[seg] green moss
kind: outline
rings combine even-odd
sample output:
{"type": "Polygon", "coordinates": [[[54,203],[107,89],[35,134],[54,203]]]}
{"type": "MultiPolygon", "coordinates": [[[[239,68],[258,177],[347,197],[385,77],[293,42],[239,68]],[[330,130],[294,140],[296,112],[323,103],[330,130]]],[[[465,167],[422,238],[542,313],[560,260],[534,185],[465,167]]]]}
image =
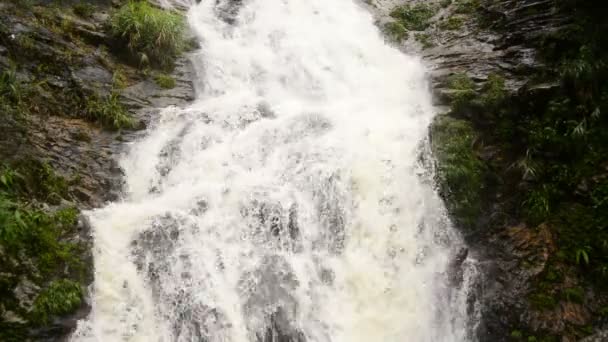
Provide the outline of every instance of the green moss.
{"type": "Polygon", "coordinates": [[[157,74],[154,79],[157,85],[165,89],[170,89],[175,88],[176,84],[176,83],[175,79],[171,76],[166,74],[157,74]]]}
{"type": "Polygon", "coordinates": [[[541,310],[550,310],[556,307],[558,303],[556,299],[552,296],[548,294],[542,293],[536,293],[529,296],[529,300],[533,308],[541,310]]]}
{"type": "Polygon", "coordinates": [[[498,74],[494,73],[489,75],[487,81],[482,88],[482,95],[481,100],[484,107],[492,109],[501,105],[508,95],[506,87],[505,78],[498,74]]]}
{"type": "Polygon", "coordinates": [[[443,30],[448,30],[452,31],[461,29],[462,28],[464,24],[464,20],[462,17],[456,16],[452,16],[443,21],[439,23],[439,28],[443,30]]]}
{"type": "Polygon", "coordinates": [[[128,83],[127,77],[122,69],[118,69],[114,71],[112,81],[112,85],[113,89],[117,89],[118,90],[123,89],[127,87],[128,83]]]}
{"type": "Polygon", "coordinates": [[[124,108],[119,99],[118,94],[114,93],[104,99],[100,99],[93,97],[88,100],[86,106],[86,111],[87,117],[91,120],[101,123],[104,127],[112,129],[133,128],[135,127],[135,123],[128,111],[124,108]]]}
{"type": "Polygon", "coordinates": [[[81,306],[83,293],[80,285],[70,280],[65,279],[51,282],[48,287],[44,289],[34,301],[34,307],[31,314],[32,320],[40,324],[48,324],[53,317],[73,313],[81,306]]]}
{"type": "Polygon", "coordinates": [[[475,90],[475,84],[472,79],[463,73],[458,73],[450,76],[447,82],[449,88],[455,90],[475,90]]]}
{"type": "Polygon", "coordinates": [[[27,328],[24,324],[14,323],[0,322],[0,341],[7,342],[20,342],[27,341],[28,337],[27,328]]]}
{"type": "Polygon", "coordinates": [[[455,12],[461,14],[470,14],[475,12],[480,6],[480,0],[456,0],[455,5],[455,12]]]}
{"type": "Polygon", "coordinates": [[[523,338],[523,333],[521,331],[517,330],[513,330],[510,335],[512,339],[518,340],[523,338]]]}
{"type": "Polygon", "coordinates": [[[407,39],[409,35],[409,31],[405,27],[404,25],[398,22],[386,22],[383,28],[384,33],[392,39],[393,41],[400,42],[407,39]]]}
{"type": "Polygon", "coordinates": [[[433,150],[437,159],[437,174],[440,191],[446,202],[448,209],[456,221],[466,228],[473,228],[481,210],[480,190],[482,187],[482,178],[485,167],[483,163],[474,152],[473,145],[476,139],[476,135],[470,123],[445,116],[437,118],[432,126],[433,150]]]}
{"type": "Polygon", "coordinates": [[[457,114],[468,108],[472,101],[477,97],[477,93],[475,89],[475,84],[466,74],[460,73],[449,76],[447,82],[447,86],[452,92],[450,93],[451,107],[452,113],[457,114]]]}
{"type": "Polygon", "coordinates": [[[583,288],[579,287],[575,287],[571,288],[567,288],[562,291],[562,298],[567,301],[578,303],[582,304],[584,302],[584,298],[585,296],[583,288]]]}
{"type": "Polygon", "coordinates": [[[62,237],[74,229],[77,222],[78,210],[71,207],[51,212],[33,208],[23,201],[32,197],[36,197],[46,201],[55,197],[67,195],[68,187],[66,180],[62,177],[58,176],[48,164],[35,161],[25,161],[18,163],[19,171],[5,167],[0,174],[0,243],[10,253],[17,255],[26,255],[31,257],[42,274],[51,274],[59,267],[72,269],[79,272],[81,265],[76,253],[78,246],[74,244],[62,241],[62,237]]]}
{"type": "Polygon", "coordinates": [[[430,23],[430,19],[434,16],[435,12],[432,6],[423,3],[419,3],[414,5],[406,5],[398,6],[391,11],[390,16],[394,18],[408,30],[422,31],[429,27],[430,23]]]}
{"type": "Polygon", "coordinates": [[[423,49],[427,49],[435,46],[435,44],[433,43],[431,35],[426,33],[417,33],[415,36],[416,40],[421,44],[423,49]]]}
{"type": "Polygon", "coordinates": [[[91,4],[85,2],[81,2],[74,5],[73,5],[72,9],[75,14],[81,17],[86,18],[90,18],[94,12],[95,11],[95,7],[91,4]]]}
{"type": "Polygon", "coordinates": [[[130,1],[112,15],[111,22],[112,34],[130,50],[132,56],[136,57],[141,65],[148,65],[169,68],[173,66],[175,58],[181,54],[185,47],[185,22],[183,17],[179,14],[156,8],[145,2],[130,1]]]}

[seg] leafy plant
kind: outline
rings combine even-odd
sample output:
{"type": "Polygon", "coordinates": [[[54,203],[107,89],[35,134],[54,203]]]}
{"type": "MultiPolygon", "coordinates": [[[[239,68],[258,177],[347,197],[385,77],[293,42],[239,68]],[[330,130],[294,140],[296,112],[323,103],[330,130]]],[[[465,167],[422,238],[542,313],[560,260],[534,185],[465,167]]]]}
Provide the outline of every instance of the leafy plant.
{"type": "Polygon", "coordinates": [[[455,4],[455,11],[456,13],[465,14],[470,14],[474,12],[479,8],[480,4],[480,0],[457,0],[455,4]]]}
{"type": "Polygon", "coordinates": [[[445,199],[448,209],[457,221],[466,227],[473,227],[481,210],[481,203],[480,190],[482,186],[482,179],[485,167],[483,163],[474,152],[474,143],[476,139],[476,135],[472,127],[468,122],[447,117],[439,117],[433,124],[431,132],[433,140],[433,150],[437,159],[438,169],[437,167],[438,184],[440,184],[440,191],[445,199]]]}
{"type": "Polygon", "coordinates": [[[95,97],[90,98],[87,103],[86,112],[89,118],[100,123],[105,127],[113,129],[131,128],[135,128],[135,123],[131,116],[121,103],[119,99],[119,94],[113,93],[106,98],[101,100],[95,97]]]}
{"type": "Polygon", "coordinates": [[[157,85],[165,89],[170,89],[175,88],[176,84],[176,83],[175,79],[171,76],[166,74],[157,74],[154,79],[157,85]]]}
{"type": "Polygon", "coordinates": [[[21,87],[17,79],[16,72],[15,68],[11,68],[3,71],[0,75],[0,98],[3,98],[13,103],[17,103],[21,101],[21,96],[22,94],[21,87]]]}
{"type": "Polygon", "coordinates": [[[72,9],[76,15],[77,15],[84,18],[90,18],[94,12],[95,8],[92,4],[84,2],[80,2],[73,5],[72,9]]]}
{"type": "Polygon", "coordinates": [[[52,281],[47,288],[41,293],[37,297],[34,302],[34,307],[31,314],[33,319],[37,322],[43,324],[48,324],[51,318],[55,316],[68,314],[73,312],[81,306],[83,293],[79,284],[73,281],[66,279],[52,281]]]}
{"type": "Polygon", "coordinates": [[[409,31],[407,29],[402,23],[398,22],[387,22],[383,28],[384,33],[390,37],[393,41],[400,42],[407,39],[409,35],[409,31]]]}
{"type": "Polygon", "coordinates": [[[432,40],[432,38],[430,34],[422,33],[418,33],[415,35],[415,39],[421,44],[423,49],[427,49],[432,47],[435,45],[432,40]]]}
{"type": "Polygon", "coordinates": [[[390,16],[396,19],[405,29],[409,30],[422,31],[429,27],[430,23],[430,19],[434,16],[435,10],[430,5],[423,3],[419,3],[414,5],[406,5],[398,6],[391,11],[390,16]]]}
{"type": "Polygon", "coordinates": [[[184,49],[186,45],[185,36],[185,25],[184,18],[179,14],[153,7],[145,1],[130,1],[112,15],[111,22],[112,34],[121,42],[127,46],[131,54],[137,58],[141,66],[150,65],[165,68],[172,67],[175,59],[184,49]]]}
{"type": "Polygon", "coordinates": [[[440,21],[439,28],[441,28],[439,29],[452,31],[461,29],[464,24],[464,19],[461,17],[456,16],[452,16],[441,22],[440,21]]]}

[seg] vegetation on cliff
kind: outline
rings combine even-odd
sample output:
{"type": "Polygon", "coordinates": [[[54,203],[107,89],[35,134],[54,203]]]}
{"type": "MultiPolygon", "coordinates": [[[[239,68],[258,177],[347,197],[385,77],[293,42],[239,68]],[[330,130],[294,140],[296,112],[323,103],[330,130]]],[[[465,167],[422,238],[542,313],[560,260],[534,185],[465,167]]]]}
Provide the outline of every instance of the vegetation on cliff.
{"type": "MultiPolygon", "coordinates": [[[[522,17],[538,18],[560,23],[556,28],[530,33],[534,38],[524,43],[538,51],[541,66],[524,74],[506,75],[511,79],[524,78],[523,86],[510,87],[500,74],[456,73],[442,82],[447,89],[442,95],[452,104],[449,117],[440,117],[432,129],[434,149],[438,159],[438,179],[449,210],[467,236],[505,236],[513,226],[524,227],[530,233],[517,233],[529,236],[543,236],[544,261],[532,259],[520,260],[521,269],[541,267],[531,282],[527,300],[529,308],[511,322],[514,326],[512,340],[556,341],[562,338],[580,338],[593,332],[592,326],[607,316],[606,286],[608,278],[608,118],[608,43],[608,28],[600,1],[580,1],[527,2],[523,6],[504,1],[504,6],[512,10],[508,18],[500,10],[503,2],[483,1],[453,2],[459,17],[498,31],[512,24],[508,20],[524,21],[522,17]],[[553,317],[560,317],[561,327],[546,325],[553,317]],[[451,169],[457,169],[455,180],[451,169]],[[529,321],[518,321],[522,316],[529,321]]],[[[457,29],[461,24],[447,17],[437,25],[447,30],[457,29]]],[[[517,36],[510,32],[508,44],[513,44],[517,36]]],[[[527,248],[541,246],[535,242],[527,248]]]]}
{"type": "Polygon", "coordinates": [[[183,51],[187,44],[184,36],[185,28],[185,22],[182,15],[155,8],[145,1],[131,1],[114,13],[111,20],[112,33],[123,45],[127,46],[132,57],[139,61],[140,65],[145,66],[149,65],[164,68],[171,68],[175,60],[183,51]]]}
{"type": "Polygon", "coordinates": [[[27,335],[27,329],[32,327],[28,322],[43,326],[59,315],[68,314],[79,308],[82,295],[82,287],[89,271],[85,269],[82,259],[88,247],[72,238],[77,232],[78,209],[60,203],[68,197],[68,181],[54,172],[48,164],[31,160],[18,163],[15,168],[4,166],[0,167],[0,262],[3,266],[0,276],[0,305],[4,317],[13,317],[13,319],[0,321],[0,338],[4,341],[19,340],[27,335]],[[46,203],[57,203],[52,209],[46,203]]]}
{"type": "Polygon", "coordinates": [[[85,223],[79,221],[79,207],[91,207],[109,199],[112,195],[111,179],[117,172],[110,160],[113,147],[127,130],[143,126],[132,114],[143,103],[136,96],[148,96],[142,84],[162,90],[181,86],[168,73],[186,44],[184,39],[185,23],[179,14],[160,10],[142,2],[127,3],[116,9],[110,8],[110,2],[85,1],[79,2],[29,1],[0,1],[0,149],[0,341],[55,340],[69,334],[75,322],[72,318],[86,313],[85,290],[92,277],[90,236],[85,223]],[[129,98],[128,88],[135,85],[134,95],[129,98]],[[162,72],[150,71],[149,68],[160,68],[162,72]]]}

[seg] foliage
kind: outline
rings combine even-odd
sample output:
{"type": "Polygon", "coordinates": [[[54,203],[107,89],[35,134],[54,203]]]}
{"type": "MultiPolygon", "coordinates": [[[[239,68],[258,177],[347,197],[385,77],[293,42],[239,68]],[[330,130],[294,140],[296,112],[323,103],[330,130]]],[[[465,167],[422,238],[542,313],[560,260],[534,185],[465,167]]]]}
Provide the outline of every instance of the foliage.
{"type": "Polygon", "coordinates": [[[47,288],[37,296],[34,302],[34,308],[31,314],[34,320],[41,324],[48,324],[51,318],[55,316],[68,314],[73,312],[80,307],[82,300],[83,293],[79,284],[67,279],[52,281],[47,288]]]}
{"type": "Polygon", "coordinates": [[[131,1],[114,13],[111,19],[112,34],[121,42],[127,46],[131,54],[139,60],[140,65],[149,65],[164,68],[172,68],[175,58],[184,50],[186,43],[184,34],[185,28],[184,18],[179,14],[153,7],[145,1],[131,1]]]}
{"type": "Polygon", "coordinates": [[[3,71],[0,75],[0,98],[5,101],[16,103],[20,102],[21,98],[21,87],[16,77],[16,72],[14,68],[3,71]]]}
{"type": "Polygon", "coordinates": [[[127,77],[121,69],[117,69],[113,74],[112,81],[112,88],[115,89],[123,89],[127,87],[128,83],[127,77]]]}
{"type": "Polygon", "coordinates": [[[129,113],[120,102],[118,94],[113,93],[103,100],[92,96],[88,101],[86,107],[86,111],[87,115],[90,119],[101,123],[104,127],[112,129],[134,128],[135,123],[129,113]]]}
{"type": "Polygon", "coordinates": [[[398,22],[387,22],[383,28],[384,33],[390,37],[393,41],[400,42],[408,38],[409,32],[402,23],[398,22]]]}
{"type": "Polygon", "coordinates": [[[454,74],[449,77],[447,81],[448,88],[451,90],[450,96],[452,103],[452,112],[455,113],[461,112],[465,110],[477,96],[476,87],[475,83],[465,74],[454,74]]]}
{"type": "MultiPolygon", "coordinates": [[[[44,193],[64,191],[65,180],[57,175],[48,164],[34,161],[23,161],[15,164],[17,168],[0,167],[0,243],[2,247],[1,260],[15,260],[3,265],[3,275],[0,279],[0,306],[12,310],[15,305],[13,291],[18,282],[10,279],[27,279],[40,286],[51,281],[35,299],[32,311],[23,316],[33,326],[48,324],[53,316],[71,313],[81,305],[82,292],[78,282],[83,279],[85,270],[80,257],[84,246],[69,242],[68,237],[75,232],[79,211],[73,207],[49,209],[37,204],[36,198],[40,196],[44,199],[44,193]]],[[[20,326],[0,323],[0,338],[10,341],[21,336],[23,332],[20,326]]],[[[16,307],[18,314],[23,315],[19,311],[21,307],[16,307]]]]}
{"type": "Polygon", "coordinates": [[[464,24],[464,19],[461,17],[456,16],[452,16],[443,21],[439,23],[439,28],[443,30],[448,30],[452,31],[461,29],[464,24]]]}
{"type": "Polygon", "coordinates": [[[550,310],[556,307],[558,302],[555,297],[549,294],[545,293],[534,293],[529,298],[531,305],[535,308],[541,310],[550,310]]]}
{"type": "Polygon", "coordinates": [[[435,46],[435,44],[433,43],[431,35],[426,33],[416,33],[415,38],[422,46],[423,49],[427,49],[435,46]]]}
{"type": "Polygon", "coordinates": [[[84,2],[80,2],[73,5],[73,10],[75,14],[79,16],[84,18],[88,18],[91,17],[94,12],[95,8],[94,6],[89,3],[84,2]]]}
{"type": "Polygon", "coordinates": [[[419,3],[412,6],[409,4],[398,6],[391,11],[390,16],[397,20],[405,29],[409,30],[422,31],[429,27],[430,23],[430,19],[434,16],[435,10],[430,5],[423,3],[419,3]]]}
{"type": "MultiPolygon", "coordinates": [[[[601,3],[594,0],[580,1],[568,0],[558,3],[559,9],[573,19],[556,31],[548,32],[538,47],[547,68],[541,73],[529,76],[532,81],[553,86],[542,89],[541,96],[532,93],[521,96],[510,95],[505,81],[500,75],[490,75],[480,88],[464,74],[453,75],[448,81],[452,102],[452,115],[469,120],[482,128],[484,142],[500,148],[500,160],[492,160],[493,166],[501,167],[500,191],[509,197],[508,209],[515,219],[525,221],[531,227],[547,222],[555,237],[561,260],[587,278],[602,286],[608,284],[608,218],[608,114],[608,85],[605,81],[608,77],[608,23],[597,10],[601,3]]],[[[472,13],[478,6],[477,1],[453,1],[457,13],[472,13]]],[[[551,301],[541,296],[533,298],[540,307],[551,301]]],[[[567,293],[568,297],[575,298],[577,294],[567,293]]]]}
{"type": "Polygon", "coordinates": [[[154,79],[157,85],[165,89],[170,89],[175,88],[176,84],[176,83],[175,79],[171,76],[166,74],[157,74],[154,79]]]}
{"type": "Polygon", "coordinates": [[[480,4],[480,0],[457,0],[455,3],[455,12],[461,14],[470,14],[474,12],[479,8],[480,4]]]}
{"type": "Polygon", "coordinates": [[[473,147],[476,137],[472,126],[464,120],[458,120],[443,116],[437,119],[432,126],[433,150],[436,156],[438,165],[437,175],[439,179],[440,191],[445,199],[449,211],[459,223],[470,228],[474,225],[481,210],[481,203],[480,192],[484,170],[484,165],[474,152],[473,147]]]}

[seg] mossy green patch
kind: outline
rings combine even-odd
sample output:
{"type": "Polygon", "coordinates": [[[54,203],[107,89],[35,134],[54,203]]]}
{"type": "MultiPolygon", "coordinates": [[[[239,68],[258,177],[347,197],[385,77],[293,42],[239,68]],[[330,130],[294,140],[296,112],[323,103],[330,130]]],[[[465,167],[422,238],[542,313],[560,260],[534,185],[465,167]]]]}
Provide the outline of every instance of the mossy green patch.
{"type": "Polygon", "coordinates": [[[383,32],[393,41],[400,42],[407,39],[409,35],[409,31],[407,29],[402,23],[398,22],[386,22],[383,28],[383,32]]]}
{"type": "Polygon", "coordinates": [[[475,153],[474,148],[474,143],[476,139],[476,134],[471,124],[463,120],[454,119],[446,116],[439,116],[432,125],[431,132],[433,141],[432,145],[434,153],[437,159],[437,175],[440,192],[446,201],[447,208],[458,223],[467,228],[473,228],[481,210],[481,197],[482,179],[485,166],[475,153]]]}
{"type": "Polygon", "coordinates": [[[426,49],[431,48],[435,46],[431,35],[427,33],[416,33],[415,38],[421,45],[423,49],[426,49]]]}
{"type": "Polygon", "coordinates": [[[83,294],[81,286],[77,283],[66,279],[51,282],[38,296],[34,302],[34,307],[31,316],[34,321],[40,324],[48,324],[53,317],[72,313],[80,307],[83,294]]]}
{"type": "Polygon", "coordinates": [[[470,14],[475,12],[480,6],[480,0],[456,0],[455,3],[455,12],[461,14],[470,14]]]}
{"type": "Polygon", "coordinates": [[[135,122],[129,113],[119,100],[119,94],[113,93],[104,99],[100,99],[96,97],[89,98],[86,105],[86,114],[90,120],[99,122],[105,127],[110,129],[135,128],[135,122]]]}
{"type": "Polygon", "coordinates": [[[438,27],[443,30],[453,31],[458,30],[462,28],[465,22],[463,17],[457,16],[452,16],[444,20],[439,23],[438,27]]]}
{"type": "Polygon", "coordinates": [[[171,68],[177,56],[182,53],[186,45],[185,34],[185,22],[183,16],[177,13],[164,10],[154,7],[143,1],[130,1],[113,14],[111,20],[111,30],[113,35],[128,48],[132,56],[136,58],[141,65],[145,66],[149,65],[164,68],[171,68]]]}
{"type": "Polygon", "coordinates": [[[90,18],[93,14],[95,10],[95,8],[92,4],[84,2],[74,4],[72,8],[74,13],[79,16],[85,18],[90,18]]]}
{"type": "Polygon", "coordinates": [[[176,82],[174,78],[170,75],[164,74],[159,74],[154,77],[154,79],[157,85],[164,89],[171,89],[175,88],[176,84],[176,82]]]}
{"type": "Polygon", "coordinates": [[[395,7],[390,13],[390,16],[395,19],[407,29],[407,30],[422,31],[430,26],[430,19],[435,15],[436,11],[432,6],[424,3],[420,3],[413,5],[408,4],[395,7]]]}
{"type": "Polygon", "coordinates": [[[556,307],[558,303],[557,299],[553,296],[549,294],[543,293],[535,293],[529,296],[529,300],[533,308],[540,310],[550,310],[556,307]]]}

